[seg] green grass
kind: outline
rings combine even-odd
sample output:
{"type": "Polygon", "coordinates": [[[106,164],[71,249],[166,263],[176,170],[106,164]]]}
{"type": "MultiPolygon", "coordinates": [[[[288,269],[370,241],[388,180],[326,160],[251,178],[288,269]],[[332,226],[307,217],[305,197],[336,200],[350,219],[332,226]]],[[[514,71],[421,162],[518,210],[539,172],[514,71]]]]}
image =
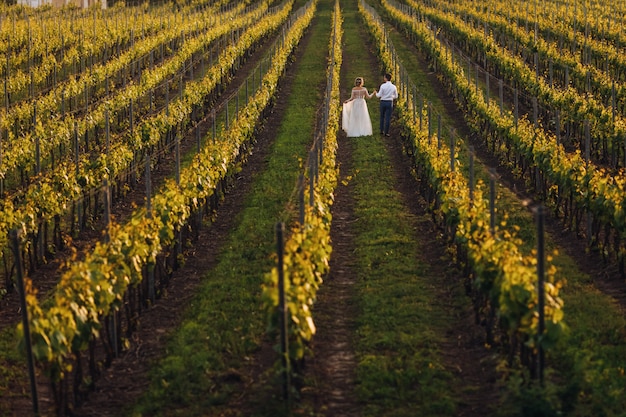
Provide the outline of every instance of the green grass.
{"type": "MultiPolygon", "coordinates": [[[[18,341],[16,335],[15,327],[10,327],[0,332],[0,352],[2,352],[2,364],[0,367],[0,392],[3,396],[12,391],[11,387],[20,381],[24,383],[23,387],[24,391],[20,394],[15,394],[30,398],[30,391],[28,388],[28,376],[24,377],[27,373],[27,365],[24,356],[18,351],[17,346],[18,341]]],[[[0,416],[8,416],[12,415],[11,411],[5,408],[9,406],[8,401],[4,403],[0,400],[0,416]]]]}
{"type": "Polygon", "coordinates": [[[353,140],[355,164],[360,170],[354,179],[357,204],[354,213],[359,220],[355,223],[356,245],[359,279],[357,296],[361,311],[359,316],[356,345],[358,362],[357,379],[359,399],[365,404],[363,416],[389,415],[400,416],[407,415],[436,416],[455,415],[455,404],[450,387],[452,376],[444,367],[439,349],[447,323],[454,319],[441,305],[437,305],[441,289],[435,286],[427,264],[417,258],[420,248],[415,232],[415,224],[419,219],[414,218],[395,189],[390,163],[383,143],[376,137],[366,142],[359,138],[353,140]]]}

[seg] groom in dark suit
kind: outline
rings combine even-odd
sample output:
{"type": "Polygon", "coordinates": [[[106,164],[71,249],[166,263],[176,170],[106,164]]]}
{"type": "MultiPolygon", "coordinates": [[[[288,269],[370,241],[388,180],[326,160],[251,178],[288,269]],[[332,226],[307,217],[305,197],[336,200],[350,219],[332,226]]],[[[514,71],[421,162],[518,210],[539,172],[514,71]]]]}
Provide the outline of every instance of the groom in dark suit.
{"type": "Polygon", "coordinates": [[[391,73],[384,73],[384,81],[381,85],[378,91],[375,92],[376,96],[380,99],[380,131],[381,135],[389,136],[389,131],[391,116],[393,108],[393,100],[397,99],[398,97],[397,87],[391,83],[391,73]]]}

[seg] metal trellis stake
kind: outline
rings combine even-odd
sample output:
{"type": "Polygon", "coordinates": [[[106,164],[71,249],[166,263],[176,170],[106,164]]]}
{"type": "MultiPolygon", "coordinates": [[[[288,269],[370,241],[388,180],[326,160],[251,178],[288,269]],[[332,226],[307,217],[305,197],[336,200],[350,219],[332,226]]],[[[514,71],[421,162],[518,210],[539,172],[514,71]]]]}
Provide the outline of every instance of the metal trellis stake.
{"type": "Polygon", "coordinates": [[[455,134],[456,134],[453,128],[451,128],[449,132],[450,134],[450,142],[449,146],[450,150],[450,168],[451,172],[455,172],[455,134]]]}
{"type": "Polygon", "coordinates": [[[28,370],[29,374],[33,409],[34,414],[38,417],[39,413],[38,396],[36,385],[36,379],[32,347],[32,343],[29,322],[24,283],[24,273],[17,228],[10,232],[17,271],[17,282],[20,299],[20,304],[22,312],[22,316],[23,330],[26,348],[28,370]]]}

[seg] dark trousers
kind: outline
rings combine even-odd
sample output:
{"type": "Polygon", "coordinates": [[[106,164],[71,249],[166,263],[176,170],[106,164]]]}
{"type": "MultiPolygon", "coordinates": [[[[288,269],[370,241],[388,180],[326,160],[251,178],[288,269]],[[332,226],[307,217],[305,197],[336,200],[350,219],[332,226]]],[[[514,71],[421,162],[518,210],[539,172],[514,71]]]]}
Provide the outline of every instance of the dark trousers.
{"type": "Polygon", "coordinates": [[[393,100],[380,100],[380,131],[384,134],[388,134],[390,125],[391,116],[393,108],[393,100]]]}

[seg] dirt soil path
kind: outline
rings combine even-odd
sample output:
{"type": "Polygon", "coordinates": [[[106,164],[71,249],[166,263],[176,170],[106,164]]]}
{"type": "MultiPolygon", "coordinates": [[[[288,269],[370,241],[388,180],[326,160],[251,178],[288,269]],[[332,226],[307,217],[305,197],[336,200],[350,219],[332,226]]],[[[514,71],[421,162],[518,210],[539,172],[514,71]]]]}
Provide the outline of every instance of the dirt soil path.
{"type": "Polygon", "coordinates": [[[314,355],[307,364],[307,377],[311,379],[312,389],[312,401],[315,409],[329,416],[358,416],[355,392],[355,370],[357,364],[352,345],[356,327],[355,318],[358,312],[354,300],[354,287],[357,277],[354,253],[355,246],[351,229],[351,223],[355,222],[353,186],[348,177],[353,174],[351,142],[344,137],[339,138],[337,161],[340,167],[339,183],[332,208],[332,217],[331,238],[333,250],[330,265],[330,274],[326,278],[318,293],[318,298],[313,310],[317,331],[311,345],[314,355]]]}

